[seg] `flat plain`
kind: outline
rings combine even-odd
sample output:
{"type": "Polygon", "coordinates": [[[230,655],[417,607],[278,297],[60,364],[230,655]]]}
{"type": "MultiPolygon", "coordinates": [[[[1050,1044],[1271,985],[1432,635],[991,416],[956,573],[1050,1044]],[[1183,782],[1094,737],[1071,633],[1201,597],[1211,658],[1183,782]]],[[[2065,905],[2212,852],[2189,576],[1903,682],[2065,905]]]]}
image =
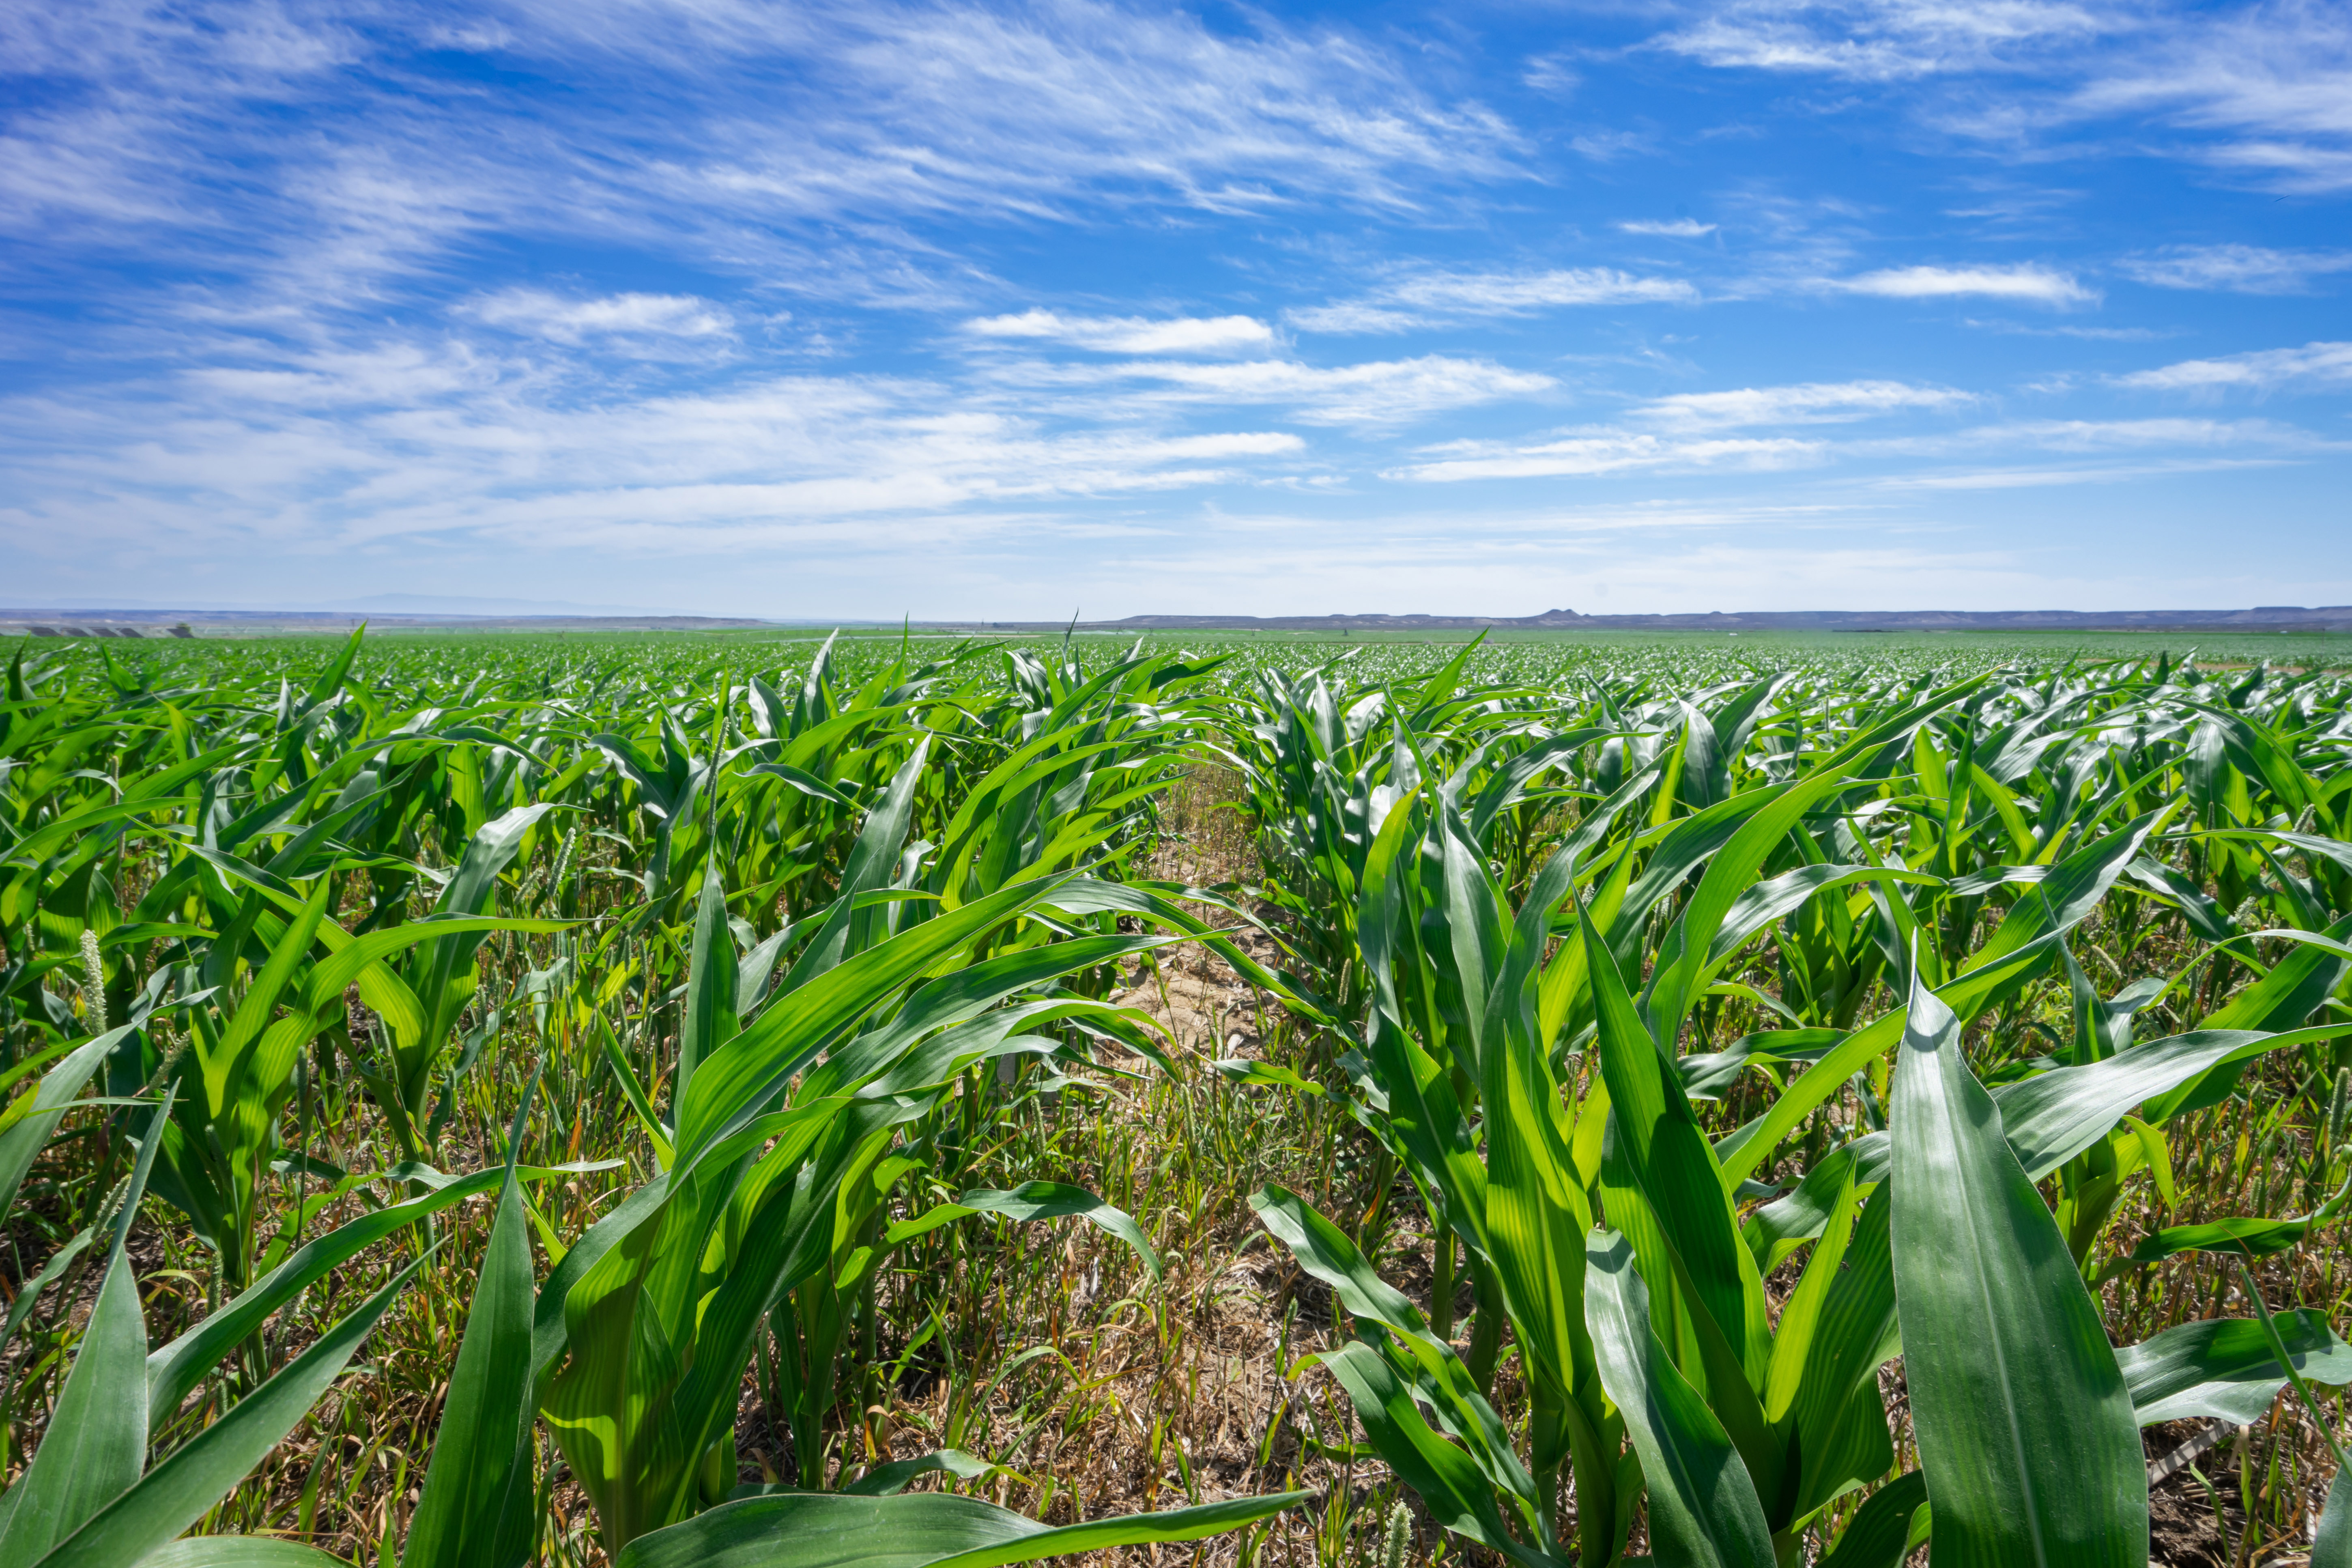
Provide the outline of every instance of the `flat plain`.
{"type": "Polygon", "coordinates": [[[2352,637],[2077,634],[961,637],[755,631],[20,643],[0,710],[0,1192],[6,1212],[0,1563],[991,1563],[1087,1551],[1134,1563],[1897,1563],[1924,1547],[1979,1562],[2323,1563],[2352,1525],[2339,1458],[2352,1363],[2339,1217],[2352,1191],[2352,637]]]}

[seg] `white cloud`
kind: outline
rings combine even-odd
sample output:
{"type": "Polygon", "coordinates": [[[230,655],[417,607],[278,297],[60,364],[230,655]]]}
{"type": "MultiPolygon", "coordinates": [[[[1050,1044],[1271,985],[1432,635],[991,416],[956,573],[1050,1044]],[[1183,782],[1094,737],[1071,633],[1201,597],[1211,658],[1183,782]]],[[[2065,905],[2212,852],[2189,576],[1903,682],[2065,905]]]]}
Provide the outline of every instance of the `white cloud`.
{"type": "Polygon", "coordinates": [[[1414,330],[1430,323],[1421,315],[1357,302],[1286,310],[1283,320],[1302,331],[1336,335],[1371,335],[1392,334],[1414,330]]]}
{"type": "Polygon", "coordinates": [[[2052,45],[2083,39],[2128,25],[2127,17],[2105,6],[2031,0],[1736,0],[1697,22],[1654,38],[1653,45],[1699,59],[1709,66],[1814,74],[1883,82],[1992,68],[2052,45]]]}
{"type": "Polygon", "coordinates": [[[1597,163],[1612,163],[1627,156],[1648,153],[1656,148],[1656,138],[1654,132],[1619,129],[1589,131],[1569,137],[1565,145],[1580,155],[1597,163]]]}
{"type": "Polygon", "coordinates": [[[309,317],[383,298],[391,280],[434,276],[468,239],[488,231],[531,244],[585,237],[821,297],[940,307],[978,292],[972,262],[943,253],[908,226],[938,218],[1021,222],[1145,207],[1258,214],[1326,202],[1406,216],[1483,183],[1520,178],[1521,139],[1491,110],[1434,97],[1407,58],[1347,30],[1255,20],[1212,29],[1189,15],[1073,0],[1026,13],[955,0],[688,5],[661,0],[512,0],[462,27],[414,5],[289,6],[273,0],[216,0],[193,11],[142,0],[89,0],[75,6],[0,6],[0,71],[13,101],[0,129],[0,225],[35,256],[102,244],[131,255],[161,255],[309,317]],[[553,90],[485,91],[469,77],[436,78],[417,50],[484,47],[553,90]]]}
{"type": "Polygon", "coordinates": [[[2263,391],[2296,384],[2321,387],[2352,385],[2352,342],[2315,342],[2297,349],[2277,349],[2191,361],[2113,377],[2116,385],[2143,390],[2209,392],[2242,388],[2263,391]]]}
{"type": "Polygon", "coordinates": [[[491,326],[569,345],[597,342],[611,347],[614,340],[665,340],[695,342],[731,337],[734,323],[729,311],[700,297],[629,292],[596,298],[570,299],[539,289],[515,288],[472,301],[465,313],[491,326]]]}
{"type": "Polygon", "coordinates": [[[2119,60],[2103,60],[2058,111],[2069,117],[2159,116],[2182,130],[2213,133],[2213,142],[2186,141],[2176,150],[2208,163],[2264,175],[2273,187],[2318,193],[2352,187],[2352,13],[2339,4],[2296,0],[2269,0],[2219,13],[2190,11],[2158,31],[2147,48],[2119,60]]]}
{"type": "Polygon", "coordinates": [[[2008,320],[1968,318],[1961,323],[1970,328],[2011,335],[2063,337],[2099,342],[2147,342],[2179,334],[2175,331],[2161,331],[2145,327],[2118,328],[2070,325],[2033,326],[2008,320]]]}
{"type": "Polygon", "coordinates": [[[2061,468],[2012,467],[1940,471],[1882,479],[1875,488],[1893,490],[1989,490],[2126,482],[2177,475],[2217,472],[2275,466],[2281,459],[2214,458],[2061,468]]]}
{"type": "Polygon", "coordinates": [[[1112,318],[1065,316],[1041,309],[968,321],[961,330],[980,338],[1056,342],[1097,352],[1128,354],[1211,354],[1264,351],[1276,345],[1277,337],[1265,323],[1246,316],[1154,319],[1136,317],[1112,318]]]}
{"type": "Polygon", "coordinates": [[[2136,148],[2240,172],[2274,188],[2319,193],[2352,188],[2352,10],[2328,0],[2260,0],[2227,6],[2141,5],[2131,0],[1734,0],[1653,38],[1649,44],[1716,67],[1821,76],[1867,84],[1954,83],[1948,88],[1913,86],[1913,110],[1937,130],[2025,148],[2089,121],[2124,121],[2136,148]]]}
{"type": "Polygon", "coordinates": [[[207,400],[282,405],[338,413],[429,405],[440,401],[494,394],[502,383],[511,388],[521,376],[520,371],[461,342],[435,345],[395,340],[362,347],[331,347],[292,357],[244,357],[244,363],[212,363],[185,372],[185,381],[207,400]]]}
{"type": "Polygon", "coordinates": [[[835,521],[1137,495],[1239,481],[1293,468],[1307,444],[1291,430],[1104,426],[962,406],[938,384],[881,377],[800,376],[746,379],[720,392],[628,398],[599,380],[593,400],[488,361],[461,361],[436,379],[389,349],[368,363],[311,358],[285,367],[280,384],[210,374],[170,400],[90,405],[21,396],[0,404],[0,455],[19,478],[5,547],[51,535],[207,556],[218,549],[268,546],[293,556],[352,560],[352,550],[392,539],[552,552],[726,550],[740,544],[866,550],[873,541],[823,532],[835,521]]]}
{"type": "Polygon", "coordinates": [[[1307,192],[1400,209],[1417,205],[1419,184],[1509,175],[1517,138],[1490,111],[1436,101],[1398,57],[1337,28],[1289,28],[1261,16],[1244,29],[1209,28],[1181,11],[1148,12],[1078,0],[1032,12],[961,4],[815,5],[788,7],[643,5],[623,3],[537,7],[540,52],[589,59],[623,54],[660,63],[683,80],[720,89],[715,102],[679,130],[679,169],[753,206],[869,220],[878,212],[1041,212],[1070,199],[1155,200],[1220,212],[1279,210],[1307,192]],[[792,73],[793,92],[771,89],[779,69],[792,73]]]}
{"type": "Polygon", "coordinates": [[[1582,76],[1559,55],[1539,55],[1528,58],[1521,74],[1521,80],[1524,85],[1537,91],[1561,97],[1567,96],[1581,84],[1582,76]]]}
{"type": "Polygon", "coordinates": [[[1990,445],[2027,445],[2049,450],[2089,451],[2252,445],[2302,447],[2324,446],[2302,429],[2264,420],[2222,420],[2172,418],[2121,420],[2051,420],[2020,421],[1979,427],[1968,433],[1969,439],[1990,445]]]}
{"type": "Polygon", "coordinates": [[[1697,289],[1685,280],[1641,276],[1606,268],[1521,271],[1433,271],[1406,276],[1386,285],[1370,296],[1376,300],[1430,310],[1475,315],[1513,314],[1559,307],[1696,301],[1697,289]]]}
{"type": "Polygon", "coordinates": [[[2099,295],[2078,283],[2073,275],[2032,264],[2025,265],[1953,268],[1924,265],[1878,270],[1838,281],[1833,286],[1853,293],[1901,299],[1970,296],[1998,298],[2054,305],[2068,305],[2095,301],[2099,295]]]}
{"type": "Polygon", "coordinates": [[[1559,439],[1523,445],[1462,441],[1429,449],[1433,459],[1392,470],[1383,477],[1434,482],[1497,479],[1598,476],[1634,471],[1761,470],[1806,466],[1820,460],[1826,451],[1822,443],[1785,437],[1689,439],[1599,427],[1564,434],[1559,439]]]}
{"type": "Polygon", "coordinates": [[[1390,471],[1390,478],[1433,481],[1656,473],[1756,472],[1831,465],[1973,457],[1994,451],[2066,454],[2094,461],[2073,468],[1916,469],[1872,480],[1891,488],[1970,489],[2116,480],[2147,475],[2270,464],[2352,447],[2352,443],[2327,443],[2299,428],[2267,421],[2186,419],[2013,421],[1933,434],[1836,441],[1785,436],[1756,437],[1713,434],[1724,426],[1841,419],[1910,407],[1949,408],[1976,401],[1966,394],[1887,383],[1860,383],[1829,386],[1797,386],[1660,400],[1635,412],[1676,427],[1660,432],[1606,426],[1574,428],[1532,442],[1456,441],[1422,448],[1420,462],[1390,471]],[[2198,448],[2212,456],[2178,456],[2198,448]]]}
{"type": "Polygon", "coordinates": [[[1701,298],[1696,287],[1681,279],[1640,275],[1607,268],[1533,270],[1461,270],[1423,269],[1403,273],[1379,285],[1359,299],[1286,311],[1284,318],[1306,331],[1345,334],[1400,332],[1458,319],[1520,315],[1553,309],[1654,303],[1695,303],[1701,298]]]}
{"type": "Polygon", "coordinates": [[[2352,269],[2352,251],[2282,250],[2241,244],[2175,247],[2117,262],[2118,270],[2140,282],[2168,289],[2223,290],[2254,294],[2285,294],[2305,291],[2315,275],[2352,269]]]}
{"type": "Polygon", "coordinates": [[[1976,403],[1975,395],[1948,388],[1874,380],[1832,384],[1803,384],[1717,392],[1673,395],[1646,403],[1636,412],[1659,423],[1688,427],[1727,426],[1855,420],[1904,410],[1946,410],[1976,403]]]}
{"type": "MultiPolygon", "coordinates": [[[[1414,358],[1324,367],[1280,358],[1223,363],[1139,361],[1109,365],[1028,363],[992,368],[991,374],[1004,384],[1062,389],[1128,386],[1121,398],[1137,408],[1180,404],[1285,406],[1303,423],[1375,426],[1410,422],[1433,414],[1549,392],[1556,384],[1549,375],[1510,369],[1488,360],[1432,354],[1414,358]]],[[[1105,412],[1099,395],[1090,395],[1086,405],[1098,414],[1105,412]]]]}
{"type": "Polygon", "coordinates": [[[1716,231],[1717,225],[1687,218],[1670,220],[1620,220],[1615,226],[1623,232],[1639,235],[1690,238],[1699,237],[1716,231]]]}

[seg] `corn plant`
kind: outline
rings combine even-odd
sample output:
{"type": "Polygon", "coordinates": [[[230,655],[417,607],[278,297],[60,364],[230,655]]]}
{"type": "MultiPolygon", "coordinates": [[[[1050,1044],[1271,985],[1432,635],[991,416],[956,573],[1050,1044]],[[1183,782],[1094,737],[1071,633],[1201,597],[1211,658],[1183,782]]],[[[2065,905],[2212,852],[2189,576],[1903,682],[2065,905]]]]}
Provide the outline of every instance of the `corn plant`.
{"type": "MultiPolygon", "coordinates": [[[[1359,1112],[1392,1146],[1440,1225],[1438,1300],[1452,1293],[1445,1258],[1457,1237],[1468,1256],[1480,1315],[1465,1357],[1375,1278],[1349,1237],[1276,1189],[1260,1195],[1261,1215],[1306,1267],[1339,1289],[1360,1339],[1329,1358],[1378,1448],[1451,1528],[1517,1558],[1549,1561],[1563,1552],[1553,1511],[1563,1468],[1574,1476],[1580,1563],[1616,1562],[1641,1496],[1661,1552],[1704,1561],[1785,1561],[1824,1508],[1886,1473],[1894,1458],[1874,1374],[1899,1346],[1903,1238],[1952,1236],[1950,1214],[1903,1226],[1885,1152],[1906,1147],[1899,1124],[1816,1164],[1796,1192],[1740,1222],[1735,1201],[1758,1162],[1826,1097],[1927,1027],[1950,1061],[1958,1026],[2066,954],[2064,943],[2168,816],[2160,809],[2087,843],[2036,878],[1981,948],[1955,959],[1926,939],[1907,887],[1972,898],[1987,880],[1953,879],[1949,845],[1931,840],[1908,861],[1802,859],[1780,877],[1761,877],[1809,816],[1849,791],[1883,789],[1962,689],[1886,717],[1790,782],[1737,794],[1596,854],[1629,801],[1593,810],[1513,911],[1449,779],[1424,813],[1412,795],[1393,806],[1369,856],[1357,931],[1377,987],[1359,1112]],[[1679,1052],[1686,1021],[1726,963],[1767,923],[1820,893],[1865,884],[1911,1003],[1860,1028],[1796,1032],[1696,1058],[1679,1052]],[[1710,1146],[1689,1096],[1795,1033],[1812,1066],[1751,1122],[1710,1146]],[[1506,1319],[1529,1389],[1528,1456],[1521,1462],[1484,1397],[1506,1319]],[[1643,920],[1688,877],[1696,881],[1661,935],[1640,996],[1620,978],[1643,920]],[[1819,1238],[1778,1329],[1767,1328],[1760,1269],[1819,1238]],[[1571,1115],[1555,1066],[1582,1028],[1598,1061],[1571,1115]],[[1553,910],[1566,900],[1578,910],[1567,941],[1544,961],[1553,910]],[[1627,1490],[1628,1443],[1648,1484],[1627,1490]]],[[[2063,1170],[2063,1202],[2078,1234],[2095,1235],[2112,1203],[2119,1141],[2137,1149],[2165,1118],[2260,1054],[2341,1032],[2246,1029],[2309,1011],[2308,973],[2289,970],[2198,1032],[2130,1049],[2118,1024],[2152,997],[2119,1007],[2091,997],[2073,1065],[2003,1086],[2016,1107],[2008,1141],[1972,1180],[1985,1187],[1997,1169],[2063,1170]]],[[[2146,1533],[2144,1479],[2137,1504],[2100,1496],[2026,1521],[2031,1538],[2124,1551],[2146,1533]]],[[[2016,1561],[2016,1498],[2033,1509],[2063,1447],[2065,1423],[2048,1403],[2014,1416],[2046,1450],[1988,1512],[1991,1561],[2016,1561]]],[[[1930,1316],[1947,1300],[1985,1319],[1989,1276],[1910,1290],[1952,1355],[1976,1353],[1959,1321],[1930,1316]]],[[[2078,1342],[2092,1312],[2074,1251],[2071,1287],[2035,1283],[2078,1342]]],[[[2053,1364],[1952,1400],[1954,1412],[2066,1381],[2053,1364]]],[[[2036,1195],[2037,1226],[2012,1202],[1998,1220],[2005,1242],[2057,1229],[2036,1195]]],[[[2113,1354],[2078,1373],[2122,1395],[2113,1354]]],[[[1952,1442],[1996,1441],[1954,1414],[1952,1442]]],[[[2138,1452],[2127,1396],[2116,1441],[2138,1452]]],[[[2014,1321],[2027,1326],[2044,1297],[2020,1297],[2014,1321]]],[[[1920,1176],[1910,1190],[1953,1191],[1952,1179],[1920,1176]]]]}
{"type": "MultiPolygon", "coordinates": [[[[1442,1525],[1516,1562],[1893,1564],[1930,1539],[1938,1562],[2138,1562],[2147,1507],[2137,1432],[2176,1419],[2258,1426],[2282,1398],[2305,1399],[2338,1471],[2327,1396],[2352,1367],[2317,1293],[2271,1310],[2287,1261],[2319,1280],[2352,1199],[2352,684],[2280,665],[1827,648],[1793,658],[1732,644],[1371,646],[1328,664],[1259,643],[1165,649],[771,637],[718,639],[272,642],[17,649],[0,710],[0,1176],[14,1236],[48,1249],[15,1271],[7,1431],[40,1438],[0,1510],[0,1562],[320,1563],[316,1548],[262,1536],[167,1539],[230,1495],[210,1529],[278,1527],[243,1442],[290,1430],[365,1325],[313,1321],[331,1276],[424,1257],[441,1371],[394,1357],[372,1374],[403,1394],[415,1509],[340,1518],[378,1563],[520,1564],[592,1550],[558,1522],[538,1426],[590,1496],[598,1541],[621,1563],[996,1563],[1262,1527],[1298,1492],[1048,1526],[970,1495],[1018,1463],[949,1420],[928,1454],[885,1451],[899,1370],[926,1378],[989,1334],[933,1318],[910,1259],[983,1220],[1025,1265],[1039,1225],[1074,1219],[1115,1240],[1112,1296],[1172,1339],[1192,1205],[1006,1156],[1054,1144],[1057,1100],[1129,1062],[1234,1117],[1270,1090],[1337,1100],[1362,1137],[1256,1194],[1264,1226],[1334,1293],[1346,1334],[1321,1354],[1373,1447],[1442,1525]],[[1108,998],[1192,942],[1295,1020],[1197,1081],[1187,1047],[1108,998]],[[1204,762],[1233,770],[1257,864],[1216,890],[1151,879],[1167,783],[1204,762]],[[131,1209],[153,1220],[187,1289],[145,1371],[137,1458],[121,1372],[131,1209]],[[1420,1211],[1436,1278],[1425,1311],[1382,1278],[1420,1211]],[[780,1438],[773,1479],[751,1481],[733,1431],[747,1398],[780,1438]],[[481,1254],[455,1257],[450,1215],[489,1205],[481,1254]],[[1262,918],[1283,955],[1261,967],[1230,938],[1262,918]],[[1891,1421],[1879,1387],[1899,1354],[1910,1408],[1891,1421]],[[77,1289],[98,1264],[99,1313],[76,1339],[77,1289]]],[[[1412,1514],[1364,1518],[1343,1488],[1318,1508],[1321,1549],[1401,1560],[1412,1514]]],[[[2352,1525],[2341,1475],[2316,1521],[2319,1563],[2352,1525]]],[[[2240,1484],[2273,1531],[2293,1514],[2249,1457],[2240,1484]]]]}
{"type": "MultiPolygon", "coordinates": [[[[413,1265],[197,1435],[152,1468],[146,1462],[151,1422],[171,1415],[221,1342],[215,1335],[201,1352],[181,1341],[150,1356],[138,1294],[124,1247],[161,1142],[151,1138],[141,1150],[114,1219],[101,1286],[42,1444],[24,1473],[0,1497],[0,1561],[16,1568],[124,1568],[147,1561],[210,1508],[282,1438],[340,1373],[417,1266],[413,1265]]],[[[159,1114],[168,1115],[173,1090],[167,1089],[159,1114]]]]}

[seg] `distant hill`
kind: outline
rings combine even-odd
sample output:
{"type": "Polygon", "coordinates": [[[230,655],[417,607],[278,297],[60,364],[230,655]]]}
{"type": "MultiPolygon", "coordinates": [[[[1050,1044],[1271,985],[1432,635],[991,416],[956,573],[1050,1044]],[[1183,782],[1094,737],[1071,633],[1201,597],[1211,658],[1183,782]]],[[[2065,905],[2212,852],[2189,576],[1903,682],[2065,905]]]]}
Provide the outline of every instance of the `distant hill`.
{"type": "Polygon", "coordinates": [[[261,635],[278,633],[345,634],[363,622],[375,631],[567,631],[699,630],[779,627],[780,623],[745,618],[655,614],[567,614],[543,609],[525,614],[388,613],[379,610],[163,609],[133,605],[104,607],[0,607],[0,636],[120,637],[261,635]]]}
{"type": "MultiPolygon", "coordinates": [[[[1111,621],[1076,622],[1076,629],[1092,632],[1255,630],[1311,632],[1502,630],[1763,632],[2063,631],[2239,632],[2352,632],[2352,606],[2271,606],[2234,610],[2044,611],[1821,611],[1587,616],[1564,608],[1517,617],[1366,613],[1281,616],[1141,615],[1111,621]]],[[[709,616],[497,600],[427,600],[384,595],[367,605],[331,609],[164,609],[134,604],[109,608],[0,607],[0,635],[159,637],[185,623],[196,635],[345,632],[363,620],[377,630],[579,631],[868,628],[902,623],[709,616]],[[477,609],[423,608],[426,604],[477,609]]],[[[917,627],[967,632],[1061,632],[1071,623],[965,620],[911,623],[917,627]]]]}
{"type": "MultiPolygon", "coordinates": [[[[2045,611],[1820,611],[1590,616],[1561,608],[1523,617],[1368,614],[1259,617],[1234,616],[1136,616],[1115,621],[1079,623],[1079,629],[1095,631],[1250,629],[1304,631],[1521,629],[1659,631],[1828,631],[1832,632],[2095,630],[2200,631],[2352,631],[2352,605],[2315,607],[2264,606],[2239,610],[2045,611]]],[[[1063,623],[962,623],[1008,630],[1060,630],[1063,623]]]]}

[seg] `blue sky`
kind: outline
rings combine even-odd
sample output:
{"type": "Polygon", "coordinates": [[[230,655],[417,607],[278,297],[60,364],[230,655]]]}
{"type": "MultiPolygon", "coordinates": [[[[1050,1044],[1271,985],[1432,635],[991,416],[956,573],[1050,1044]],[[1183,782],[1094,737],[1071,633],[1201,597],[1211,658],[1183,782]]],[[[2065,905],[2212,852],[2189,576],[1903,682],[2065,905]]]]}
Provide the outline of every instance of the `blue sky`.
{"type": "Polygon", "coordinates": [[[1206,6],[508,0],[474,5],[1,0],[0,602],[311,605],[405,593],[588,602],[793,617],[1122,616],[1130,613],[2222,606],[2352,599],[2352,6],[2035,0],[1206,6]]]}

